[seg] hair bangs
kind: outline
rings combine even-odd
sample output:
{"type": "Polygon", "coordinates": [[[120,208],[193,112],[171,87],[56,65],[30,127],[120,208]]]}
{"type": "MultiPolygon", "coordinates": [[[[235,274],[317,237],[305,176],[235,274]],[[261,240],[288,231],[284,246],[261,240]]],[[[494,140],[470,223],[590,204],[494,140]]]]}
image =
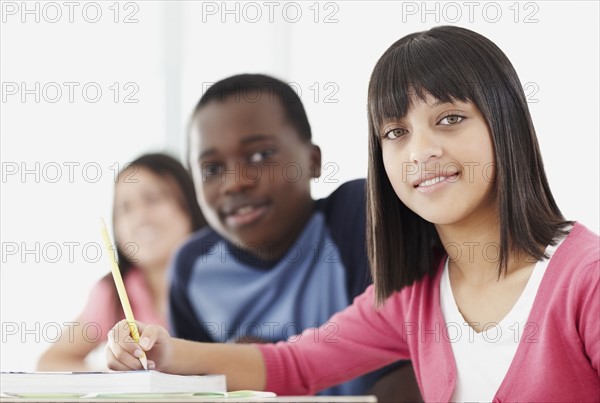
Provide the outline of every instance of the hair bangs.
{"type": "Polygon", "coordinates": [[[471,101],[477,104],[480,97],[475,83],[482,83],[482,78],[478,67],[468,62],[474,60],[469,50],[440,38],[428,36],[423,36],[419,33],[404,38],[392,45],[379,60],[371,76],[368,99],[369,104],[368,111],[376,134],[380,132],[384,122],[402,118],[408,113],[413,102],[418,99],[424,101],[428,94],[440,102],[471,101]]]}
{"type": "Polygon", "coordinates": [[[494,184],[498,202],[499,238],[498,276],[507,273],[510,258],[518,253],[541,261],[547,244],[555,244],[557,236],[566,234],[565,228],[573,222],[565,220],[553,197],[548,184],[535,131],[523,89],[517,74],[506,55],[492,41],[473,31],[455,26],[439,26],[428,31],[411,34],[394,43],[381,57],[374,68],[368,91],[369,135],[369,150],[367,235],[369,259],[375,284],[377,301],[381,303],[394,292],[411,285],[427,274],[433,275],[439,266],[439,259],[445,252],[434,226],[413,212],[399,200],[393,189],[385,170],[381,146],[381,125],[403,118],[410,112],[412,102],[425,99],[429,95],[441,102],[472,102],[479,110],[487,123],[494,148],[496,173],[494,184]]]}

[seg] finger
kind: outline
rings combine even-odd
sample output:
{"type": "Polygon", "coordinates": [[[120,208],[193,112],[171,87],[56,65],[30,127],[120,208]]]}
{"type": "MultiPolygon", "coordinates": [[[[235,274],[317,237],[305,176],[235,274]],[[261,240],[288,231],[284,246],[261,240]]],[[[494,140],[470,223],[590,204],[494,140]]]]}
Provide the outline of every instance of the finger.
{"type": "MultiPolygon", "coordinates": [[[[131,354],[137,357],[142,355],[135,351],[140,349],[139,344],[135,341],[131,335],[131,328],[130,328],[127,320],[122,320],[115,325],[109,334],[113,337],[108,339],[120,345],[120,346],[131,354]]],[[[148,327],[140,322],[135,323],[140,324],[139,328],[140,332],[137,338],[141,337],[142,329],[146,329],[148,327]]]]}
{"type": "MultiPolygon", "coordinates": [[[[109,332],[108,337],[107,349],[111,351],[112,357],[107,357],[107,359],[114,357],[115,360],[129,369],[138,369],[141,367],[141,363],[138,358],[142,356],[143,352],[135,341],[131,337],[124,328],[120,322],[109,332]]],[[[124,326],[128,328],[126,322],[124,326]]]]}
{"type": "MultiPolygon", "coordinates": [[[[113,352],[113,350],[107,346],[106,349],[106,360],[108,368],[112,370],[119,371],[128,371],[134,369],[138,369],[136,368],[132,368],[120,362],[113,352]]],[[[139,364],[139,359],[138,362],[139,364]]]]}
{"type": "Polygon", "coordinates": [[[137,348],[133,353],[126,350],[120,345],[115,343],[111,343],[109,350],[114,358],[114,360],[120,364],[115,366],[124,367],[124,370],[138,370],[143,368],[141,363],[139,359],[143,354],[141,349],[137,348]]]}
{"type": "Polygon", "coordinates": [[[156,343],[159,338],[160,334],[160,327],[151,325],[149,325],[144,327],[144,329],[141,333],[139,341],[139,345],[143,350],[148,351],[152,349],[156,343]]]}
{"type": "Polygon", "coordinates": [[[129,332],[133,335],[135,333],[137,334],[137,338],[139,338],[144,329],[148,326],[147,325],[143,323],[136,320],[135,323],[125,321],[128,325],[129,332]]]}
{"type": "Polygon", "coordinates": [[[143,332],[145,328],[150,326],[142,322],[136,320],[135,322],[140,332],[143,332]]]}
{"type": "Polygon", "coordinates": [[[108,333],[108,341],[110,346],[117,344],[126,350],[133,354],[137,346],[131,336],[129,327],[126,320],[122,320],[115,325],[108,333]]]}

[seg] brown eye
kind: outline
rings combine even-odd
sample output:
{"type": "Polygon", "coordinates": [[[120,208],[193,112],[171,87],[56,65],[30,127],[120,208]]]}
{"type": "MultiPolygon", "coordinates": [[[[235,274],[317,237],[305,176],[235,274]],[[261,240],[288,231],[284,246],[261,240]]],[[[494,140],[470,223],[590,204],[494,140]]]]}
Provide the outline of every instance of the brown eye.
{"type": "Polygon", "coordinates": [[[459,115],[448,115],[439,122],[441,124],[448,125],[452,125],[456,124],[460,122],[464,119],[464,117],[459,115]]]}
{"type": "Polygon", "coordinates": [[[211,177],[217,175],[221,172],[222,167],[218,164],[214,163],[203,163],[201,169],[204,178],[211,177]]]}
{"type": "Polygon", "coordinates": [[[408,131],[404,129],[400,128],[396,128],[389,131],[385,133],[383,137],[386,139],[388,139],[392,140],[397,139],[405,135],[408,131]]]}
{"type": "Polygon", "coordinates": [[[257,163],[269,158],[273,155],[275,154],[275,150],[271,149],[268,149],[260,151],[254,153],[250,156],[249,161],[251,163],[257,163]]]}

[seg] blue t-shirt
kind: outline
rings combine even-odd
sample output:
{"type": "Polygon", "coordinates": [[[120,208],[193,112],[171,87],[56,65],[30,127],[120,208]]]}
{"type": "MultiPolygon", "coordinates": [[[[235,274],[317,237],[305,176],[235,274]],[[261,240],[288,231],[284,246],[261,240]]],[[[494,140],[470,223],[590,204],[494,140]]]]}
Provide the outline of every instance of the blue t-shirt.
{"type": "MultiPolygon", "coordinates": [[[[243,337],[247,340],[278,342],[299,334],[305,329],[325,324],[319,342],[335,342],[336,324],[328,321],[333,314],[346,308],[371,282],[366,253],[365,232],[365,180],[355,180],[342,185],[328,197],[316,201],[313,213],[294,243],[278,261],[264,261],[234,245],[210,228],[205,228],[197,232],[178,252],[171,272],[170,313],[171,326],[175,336],[191,340],[209,342],[232,342],[243,337]]],[[[345,395],[365,394],[382,372],[374,372],[324,391],[320,394],[345,395]]]]}

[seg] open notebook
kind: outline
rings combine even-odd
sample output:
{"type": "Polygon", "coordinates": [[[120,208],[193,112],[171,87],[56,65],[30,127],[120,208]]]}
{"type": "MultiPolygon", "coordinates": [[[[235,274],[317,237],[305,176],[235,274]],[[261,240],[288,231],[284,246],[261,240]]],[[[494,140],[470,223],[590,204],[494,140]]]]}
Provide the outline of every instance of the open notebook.
{"type": "Polygon", "coordinates": [[[80,395],[97,394],[126,394],[149,393],[188,393],[211,392],[218,394],[226,393],[226,380],[224,375],[193,375],[187,376],[166,374],[156,371],[123,371],[119,372],[4,372],[0,373],[0,392],[7,395],[40,394],[76,394],[80,395]]]}

